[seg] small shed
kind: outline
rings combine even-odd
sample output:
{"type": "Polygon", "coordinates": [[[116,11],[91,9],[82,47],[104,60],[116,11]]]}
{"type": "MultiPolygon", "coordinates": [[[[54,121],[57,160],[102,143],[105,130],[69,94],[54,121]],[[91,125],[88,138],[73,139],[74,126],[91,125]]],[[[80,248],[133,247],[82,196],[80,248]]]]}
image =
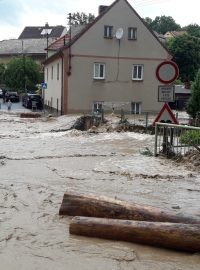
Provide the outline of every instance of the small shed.
{"type": "Polygon", "coordinates": [[[175,102],[169,104],[172,109],[181,110],[185,110],[186,106],[187,103],[191,95],[191,89],[189,89],[185,88],[185,85],[175,85],[175,102]]]}

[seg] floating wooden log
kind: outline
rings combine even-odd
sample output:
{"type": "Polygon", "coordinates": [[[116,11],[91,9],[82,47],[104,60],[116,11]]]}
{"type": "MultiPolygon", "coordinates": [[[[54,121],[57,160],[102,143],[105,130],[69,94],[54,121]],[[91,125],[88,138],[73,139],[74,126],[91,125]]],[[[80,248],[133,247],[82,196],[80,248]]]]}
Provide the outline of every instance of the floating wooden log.
{"type": "Polygon", "coordinates": [[[31,112],[24,112],[20,114],[20,117],[23,118],[37,118],[41,117],[41,113],[31,112]]]}
{"type": "Polygon", "coordinates": [[[74,217],[71,222],[70,227],[70,233],[73,234],[85,236],[102,238],[107,239],[125,241],[143,244],[160,247],[184,251],[191,252],[200,252],[200,224],[186,224],[155,222],[137,221],[123,220],[109,219],[86,217],[74,217]]]}
{"type": "Polygon", "coordinates": [[[78,216],[97,217],[118,219],[135,220],[147,221],[162,222],[169,222],[191,224],[200,224],[200,218],[194,217],[186,216],[169,211],[165,211],[161,209],[154,207],[141,205],[124,201],[112,199],[104,196],[98,197],[93,195],[75,194],[77,193],[65,192],[62,203],[59,212],[60,215],[78,216]]]}

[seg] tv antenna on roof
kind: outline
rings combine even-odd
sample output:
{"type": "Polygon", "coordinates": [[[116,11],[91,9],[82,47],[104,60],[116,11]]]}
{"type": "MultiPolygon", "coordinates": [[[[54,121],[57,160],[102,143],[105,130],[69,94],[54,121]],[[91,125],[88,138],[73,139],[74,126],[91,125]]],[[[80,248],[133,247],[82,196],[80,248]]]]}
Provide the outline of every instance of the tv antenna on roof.
{"type": "Polygon", "coordinates": [[[123,31],[124,33],[123,28],[118,28],[116,32],[116,35],[115,35],[118,40],[120,40],[123,36],[123,31]]]}

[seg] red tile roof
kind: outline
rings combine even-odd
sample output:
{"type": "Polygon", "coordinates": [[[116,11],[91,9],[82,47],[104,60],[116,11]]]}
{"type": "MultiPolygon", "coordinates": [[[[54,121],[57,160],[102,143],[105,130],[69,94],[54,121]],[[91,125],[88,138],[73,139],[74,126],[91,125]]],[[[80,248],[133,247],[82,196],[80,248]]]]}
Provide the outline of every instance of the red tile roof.
{"type": "Polygon", "coordinates": [[[66,34],[65,35],[53,42],[48,48],[48,50],[57,50],[61,48],[66,45],[66,44],[69,40],[69,36],[70,35],[66,34]]]}

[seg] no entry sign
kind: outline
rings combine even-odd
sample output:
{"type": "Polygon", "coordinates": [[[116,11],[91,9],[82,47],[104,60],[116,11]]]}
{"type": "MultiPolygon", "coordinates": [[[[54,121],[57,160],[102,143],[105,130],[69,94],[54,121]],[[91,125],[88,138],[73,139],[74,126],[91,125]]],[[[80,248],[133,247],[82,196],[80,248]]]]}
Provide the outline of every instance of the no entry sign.
{"type": "Polygon", "coordinates": [[[169,84],[175,81],[177,78],[179,74],[179,70],[177,64],[172,61],[163,61],[163,62],[159,64],[156,70],[156,76],[158,80],[164,84],[169,84]]]}

